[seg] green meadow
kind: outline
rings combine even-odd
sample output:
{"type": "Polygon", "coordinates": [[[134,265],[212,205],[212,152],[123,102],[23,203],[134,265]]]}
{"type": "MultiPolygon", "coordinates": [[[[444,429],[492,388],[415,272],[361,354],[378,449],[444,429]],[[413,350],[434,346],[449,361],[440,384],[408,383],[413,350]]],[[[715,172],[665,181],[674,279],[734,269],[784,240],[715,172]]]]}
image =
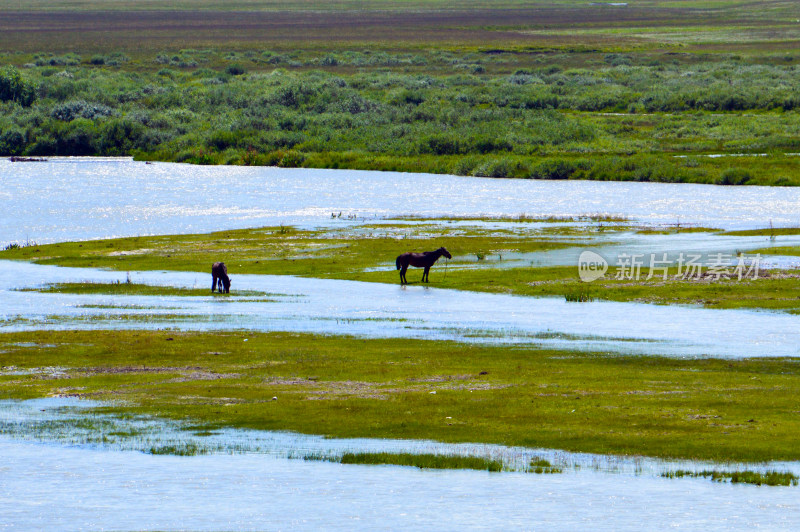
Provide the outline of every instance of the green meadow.
{"type": "Polygon", "coordinates": [[[578,353],[529,347],[485,346],[408,339],[370,340],[341,336],[237,332],[197,333],[170,331],[41,331],[0,334],[0,399],[19,399],[58,395],[111,402],[102,412],[150,414],[187,422],[208,431],[223,427],[287,430],[338,437],[433,439],[446,442],[494,443],[604,453],[730,461],[798,460],[796,433],[800,429],[795,397],[800,393],[799,362],[794,359],[725,360],[721,359],[682,359],[578,353]]]}

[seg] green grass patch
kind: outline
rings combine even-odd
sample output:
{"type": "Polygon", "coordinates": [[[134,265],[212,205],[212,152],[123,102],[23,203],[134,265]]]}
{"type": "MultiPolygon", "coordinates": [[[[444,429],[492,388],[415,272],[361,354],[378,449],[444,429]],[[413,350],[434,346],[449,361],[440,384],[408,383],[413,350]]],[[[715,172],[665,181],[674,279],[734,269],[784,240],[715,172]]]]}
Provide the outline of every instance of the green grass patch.
{"type": "MultiPolygon", "coordinates": [[[[159,416],[193,424],[210,433],[222,427],[296,431],[329,436],[422,439],[466,443],[489,443],[609,454],[634,454],[674,458],[745,461],[800,460],[796,439],[800,425],[795,398],[800,394],[800,359],[723,360],[604,355],[528,347],[490,346],[403,339],[365,339],[282,333],[143,331],[39,331],[0,335],[0,366],[14,370],[0,376],[0,399],[21,399],[66,394],[114,403],[102,412],[159,416]],[[43,378],[39,368],[60,367],[43,378]]],[[[531,469],[551,467],[533,462],[531,469]]]]}
{"type": "Polygon", "coordinates": [[[775,236],[775,237],[783,235],[800,235],[800,227],[778,227],[780,228],[766,227],[768,228],[746,230],[728,231],[720,233],[721,235],[730,236],[775,236]]]}
{"type": "Polygon", "coordinates": [[[763,248],[752,251],[755,253],[759,253],[763,255],[793,256],[800,256],[800,246],[770,246],[772,247],[763,248]]]}
{"type": "MultiPolygon", "coordinates": [[[[488,255],[502,254],[505,250],[523,253],[562,249],[581,241],[588,231],[580,231],[571,239],[545,232],[519,232],[512,229],[490,229],[478,227],[458,227],[432,223],[415,225],[401,224],[377,224],[361,226],[346,226],[340,229],[311,231],[278,227],[235,230],[204,234],[140,237],[55,244],[0,251],[0,258],[30,260],[38,263],[90,267],[100,267],[123,271],[144,270],[161,270],[209,272],[212,263],[222,257],[233,279],[232,293],[237,293],[235,276],[239,273],[275,274],[348,279],[360,279],[364,269],[379,267],[394,271],[396,257],[403,252],[432,250],[444,245],[460,260],[475,256],[476,250],[488,255]]],[[[82,290],[107,290],[124,291],[126,283],[115,286],[98,283],[93,285],[61,285],[82,290]]],[[[397,273],[381,276],[387,281],[397,279],[397,273]]],[[[142,285],[141,290],[160,290],[142,285]]],[[[192,293],[204,293],[204,289],[193,289],[192,293]]]]}
{"type": "Polygon", "coordinates": [[[187,456],[195,456],[209,454],[209,450],[205,449],[201,446],[194,443],[188,443],[184,444],[175,444],[151,447],[148,452],[153,455],[187,456]]]}
{"type": "Polygon", "coordinates": [[[707,478],[716,482],[744,483],[746,484],[774,486],[798,486],[799,477],[789,472],[768,471],[764,472],[748,471],[726,471],[706,470],[697,472],[684,470],[676,470],[678,471],[664,473],[661,477],[670,478],[686,478],[684,477],[707,478]]]}
{"type": "MultiPolygon", "coordinates": [[[[124,283],[120,282],[114,283],[86,282],[88,283],[60,283],[50,284],[40,288],[25,288],[20,291],[26,291],[46,293],[90,294],[132,296],[172,296],[199,297],[212,295],[216,297],[230,297],[231,294],[212,292],[208,289],[192,288],[182,288],[134,283],[124,283]]],[[[235,293],[236,296],[261,296],[272,295],[261,292],[250,291],[240,291],[235,293]]]]}
{"type": "Polygon", "coordinates": [[[379,452],[381,453],[344,453],[338,462],[345,464],[382,465],[395,465],[416,467],[422,469],[462,469],[483,470],[491,472],[499,472],[503,470],[503,465],[501,461],[487,459],[482,457],[468,456],[426,454],[396,453],[379,452]]]}

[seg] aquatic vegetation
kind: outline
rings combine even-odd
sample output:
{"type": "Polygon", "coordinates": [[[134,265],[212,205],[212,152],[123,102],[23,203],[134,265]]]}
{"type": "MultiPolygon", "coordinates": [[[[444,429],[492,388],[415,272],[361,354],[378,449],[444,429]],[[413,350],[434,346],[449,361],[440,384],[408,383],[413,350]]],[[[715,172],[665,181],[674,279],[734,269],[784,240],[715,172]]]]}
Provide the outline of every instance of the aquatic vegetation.
{"type": "Polygon", "coordinates": [[[588,290],[582,290],[578,289],[578,290],[571,291],[564,294],[565,300],[569,302],[592,302],[595,298],[588,290]]]}
{"type": "Polygon", "coordinates": [[[443,455],[400,453],[362,453],[344,453],[338,461],[343,464],[382,465],[395,465],[417,467],[421,469],[464,469],[485,470],[491,472],[499,472],[503,470],[502,462],[474,456],[443,455]]]}
{"type": "Polygon", "coordinates": [[[5,245],[3,248],[4,251],[9,251],[18,250],[26,247],[37,246],[36,242],[31,241],[27,240],[23,242],[11,242],[5,245]]]}
{"type": "Polygon", "coordinates": [[[188,443],[184,444],[180,444],[157,446],[149,449],[149,454],[158,455],[187,456],[196,456],[204,454],[210,454],[210,450],[194,443],[188,443]]]}
{"type": "Polygon", "coordinates": [[[521,213],[516,215],[476,216],[449,217],[437,216],[426,216],[411,214],[400,216],[393,216],[386,220],[393,221],[400,221],[404,220],[413,221],[450,222],[475,221],[482,221],[486,222],[495,221],[530,223],[546,223],[550,224],[569,223],[583,223],[592,222],[618,224],[632,221],[624,216],[605,215],[599,214],[591,215],[561,216],[544,216],[525,213],[521,213]]]}
{"type": "Polygon", "coordinates": [[[800,234],[800,227],[772,227],[771,222],[769,227],[759,229],[739,230],[722,232],[721,235],[736,236],[764,236],[775,237],[785,235],[796,235],[800,234]]]}
{"type": "Polygon", "coordinates": [[[797,475],[789,472],[767,471],[762,472],[749,470],[741,471],[730,471],[708,470],[699,471],[677,470],[663,473],[662,476],[666,478],[687,478],[695,477],[708,478],[713,481],[718,482],[743,483],[748,484],[774,486],[797,486],[800,479],[797,475]]]}
{"type": "Polygon", "coordinates": [[[547,460],[540,457],[536,457],[531,459],[529,466],[526,471],[530,473],[539,474],[554,474],[561,473],[562,469],[558,467],[554,466],[547,460]]]}

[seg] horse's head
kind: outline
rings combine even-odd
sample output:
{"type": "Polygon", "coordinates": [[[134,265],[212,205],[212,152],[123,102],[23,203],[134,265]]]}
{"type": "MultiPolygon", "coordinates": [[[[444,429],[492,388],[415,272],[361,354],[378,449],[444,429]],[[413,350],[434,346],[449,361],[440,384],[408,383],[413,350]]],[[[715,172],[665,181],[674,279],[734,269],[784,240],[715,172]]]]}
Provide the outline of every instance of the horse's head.
{"type": "Polygon", "coordinates": [[[445,247],[440,247],[439,250],[443,256],[444,255],[447,259],[451,259],[452,257],[452,256],[445,247]]]}
{"type": "Polygon", "coordinates": [[[223,286],[226,293],[229,292],[231,284],[231,278],[226,275],[222,277],[223,286]]]}

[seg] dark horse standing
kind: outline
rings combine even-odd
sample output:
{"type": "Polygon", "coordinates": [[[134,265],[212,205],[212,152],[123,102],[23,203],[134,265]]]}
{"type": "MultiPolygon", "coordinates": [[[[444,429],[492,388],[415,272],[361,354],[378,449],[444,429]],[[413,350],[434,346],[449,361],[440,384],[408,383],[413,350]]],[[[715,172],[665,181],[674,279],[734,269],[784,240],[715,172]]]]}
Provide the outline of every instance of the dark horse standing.
{"type": "Polygon", "coordinates": [[[453,257],[444,247],[441,247],[434,251],[429,251],[421,253],[415,253],[407,252],[397,257],[396,262],[396,266],[400,273],[401,284],[407,284],[406,273],[409,265],[424,268],[422,282],[428,282],[429,271],[432,265],[443,255],[449,259],[453,257]]]}
{"type": "Polygon", "coordinates": [[[212,293],[218,288],[221,294],[224,286],[224,293],[229,293],[231,282],[227,272],[227,268],[225,264],[221,262],[217,262],[212,265],[212,293]]]}

